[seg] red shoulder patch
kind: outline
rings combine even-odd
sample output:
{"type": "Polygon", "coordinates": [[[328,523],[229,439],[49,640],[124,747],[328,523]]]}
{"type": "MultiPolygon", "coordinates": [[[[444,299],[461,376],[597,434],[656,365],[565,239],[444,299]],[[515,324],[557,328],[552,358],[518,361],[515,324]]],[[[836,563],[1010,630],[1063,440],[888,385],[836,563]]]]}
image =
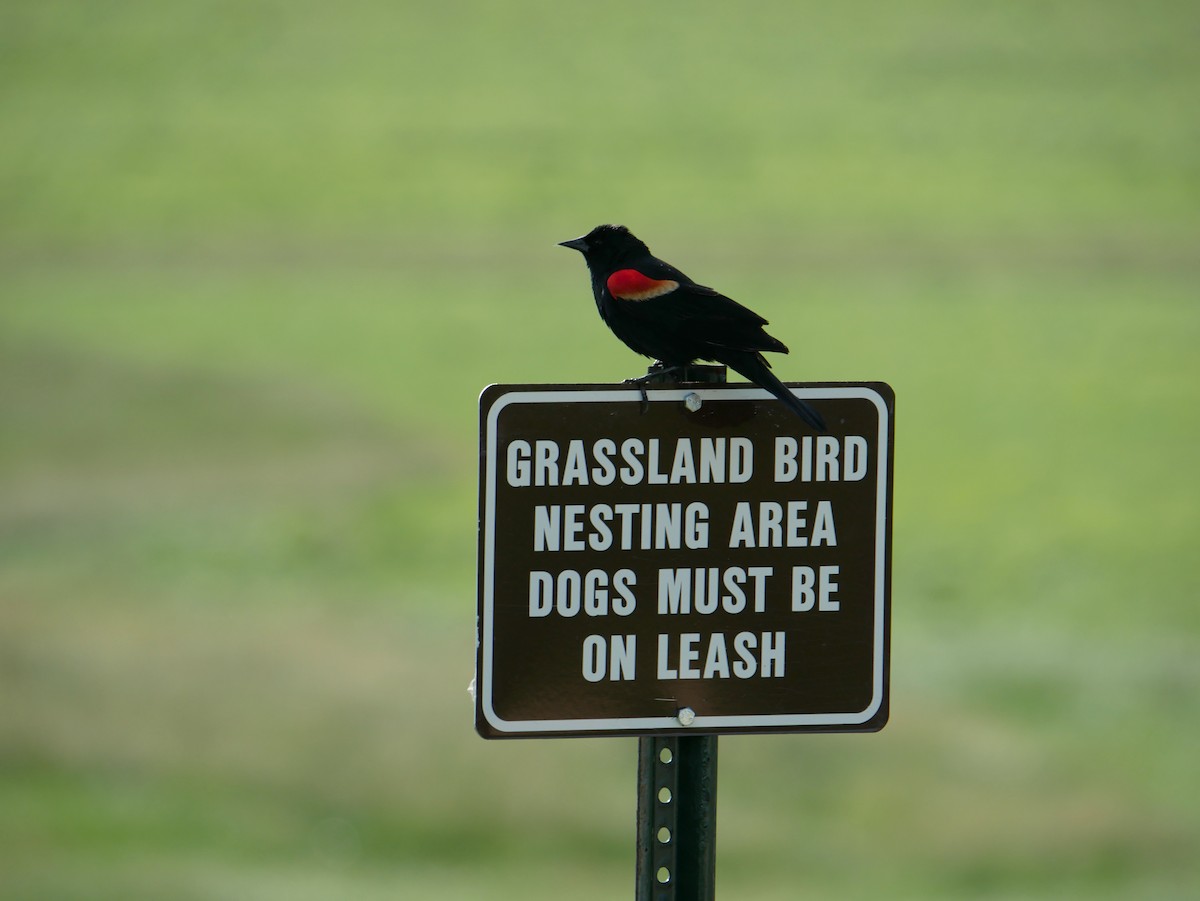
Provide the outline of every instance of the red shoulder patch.
{"type": "Polygon", "coordinates": [[[659,280],[651,278],[634,269],[621,269],[610,275],[606,282],[609,292],[616,298],[628,301],[642,301],[661,296],[679,288],[679,282],[669,279],[659,280]]]}

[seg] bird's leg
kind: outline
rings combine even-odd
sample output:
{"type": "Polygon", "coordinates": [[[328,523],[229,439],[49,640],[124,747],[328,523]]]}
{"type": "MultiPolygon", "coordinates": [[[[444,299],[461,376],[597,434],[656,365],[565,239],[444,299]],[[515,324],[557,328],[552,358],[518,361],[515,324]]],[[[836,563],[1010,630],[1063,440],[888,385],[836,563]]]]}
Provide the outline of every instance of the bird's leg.
{"type": "Polygon", "coordinates": [[[648,369],[645,375],[624,380],[624,384],[636,384],[640,385],[666,382],[687,381],[686,377],[692,368],[688,365],[666,364],[661,361],[656,361],[648,369]],[[678,378],[681,374],[684,378],[678,378]]]}
{"type": "Polygon", "coordinates": [[[641,413],[645,414],[649,408],[649,400],[646,385],[665,379],[665,377],[687,367],[670,366],[657,359],[648,369],[645,376],[624,379],[624,384],[632,384],[638,387],[641,397],[641,413]]]}
{"type": "Polygon", "coordinates": [[[662,361],[657,361],[649,368],[645,379],[651,381],[688,381],[687,377],[691,367],[687,364],[667,364],[662,361]]]}
{"type": "Polygon", "coordinates": [[[643,416],[649,409],[649,401],[646,383],[651,378],[649,374],[646,376],[624,380],[624,384],[632,384],[637,386],[641,397],[640,408],[640,412],[643,416]]]}
{"type": "MultiPolygon", "coordinates": [[[[637,385],[641,394],[641,410],[643,414],[649,409],[649,401],[646,384],[676,384],[693,380],[710,381],[701,370],[710,369],[715,367],[700,367],[696,369],[690,364],[668,364],[661,360],[656,360],[648,369],[644,376],[624,380],[624,384],[637,385]]],[[[719,381],[724,381],[722,368],[722,376],[719,381]]]]}

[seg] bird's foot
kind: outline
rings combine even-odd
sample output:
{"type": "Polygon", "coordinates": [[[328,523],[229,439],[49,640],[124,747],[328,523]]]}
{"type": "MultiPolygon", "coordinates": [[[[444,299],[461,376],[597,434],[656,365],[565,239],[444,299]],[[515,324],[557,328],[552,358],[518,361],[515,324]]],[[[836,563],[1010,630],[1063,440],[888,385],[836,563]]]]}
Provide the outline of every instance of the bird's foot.
{"type": "Polygon", "coordinates": [[[687,379],[683,377],[677,377],[677,373],[685,377],[689,367],[685,365],[668,365],[660,361],[655,361],[648,369],[644,376],[625,379],[623,383],[637,386],[641,396],[641,411],[643,415],[649,410],[649,400],[646,386],[649,384],[675,382],[687,379]]]}
{"type": "Polygon", "coordinates": [[[642,377],[625,379],[623,383],[626,384],[636,385],[639,391],[641,397],[640,408],[640,412],[643,416],[649,409],[649,402],[648,393],[646,389],[646,384],[649,379],[649,375],[642,377]]]}
{"type": "Polygon", "coordinates": [[[648,368],[646,375],[623,380],[625,384],[633,384],[640,385],[687,381],[687,376],[692,367],[688,365],[669,365],[658,360],[648,368]]]}
{"type": "Polygon", "coordinates": [[[646,385],[677,385],[685,383],[698,383],[721,384],[725,382],[726,367],[722,365],[718,366],[693,364],[669,364],[658,360],[648,367],[646,375],[624,380],[624,384],[637,385],[641,394],[641,409],[643,414],[650,408],[646,385]]]}

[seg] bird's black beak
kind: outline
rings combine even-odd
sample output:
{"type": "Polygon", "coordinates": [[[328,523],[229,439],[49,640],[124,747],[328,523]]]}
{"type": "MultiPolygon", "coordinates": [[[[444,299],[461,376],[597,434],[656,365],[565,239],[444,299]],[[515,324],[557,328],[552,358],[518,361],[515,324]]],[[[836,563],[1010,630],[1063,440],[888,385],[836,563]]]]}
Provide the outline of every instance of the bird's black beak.
{"type": "Polygon", "coordinates": [[[589,248],[584,236],[567,241],[559,242],[560,246],[562,246],[576,250],[582,253],[586,253],[589,248]]]}

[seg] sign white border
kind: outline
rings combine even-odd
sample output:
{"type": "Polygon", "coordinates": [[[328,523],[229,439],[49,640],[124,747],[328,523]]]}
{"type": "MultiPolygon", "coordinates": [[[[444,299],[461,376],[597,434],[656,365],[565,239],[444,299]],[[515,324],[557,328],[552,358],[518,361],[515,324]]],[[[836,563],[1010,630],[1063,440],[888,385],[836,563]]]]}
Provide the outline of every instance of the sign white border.
{"type": "MultiPolygon", "coordinates": [[[[488,724],[498,732],[513,734],[539,733],[678,732],[682,728],[676,716],[545,720],[505,720],[496,713],[492,699],[494,638],[494,596],[498,418],[507,406],[522,403],[552,403],[641,402],[642,396],[638,389],[582,389],[553,391],[517,391],[503,395],[490,407],[486,427],[486,459],[484,543],[482,583],[483,598],[482,621],[479,638],[482,642],[481,708],[488,724]]],[[[879,416],[876,508],[875,591],[872,700],[864,710],[839,713],[706,716],[698,713],[687,730],[698,733],[720,729],[755,729],[850,726],[864,724],[877,714],[884,697],[886,518],[887,514],[889,409],[882,396],[873,389],[861,385],[788,389],[800,399],[866,399],[874,404],[879,416]]],[[[768,400],[772,395],[760,388],[708,389],[690,386],[684,389],[648,390],[650,401],[681,402],[693,392],[703,399],[738,400],[768,400]]]]}

